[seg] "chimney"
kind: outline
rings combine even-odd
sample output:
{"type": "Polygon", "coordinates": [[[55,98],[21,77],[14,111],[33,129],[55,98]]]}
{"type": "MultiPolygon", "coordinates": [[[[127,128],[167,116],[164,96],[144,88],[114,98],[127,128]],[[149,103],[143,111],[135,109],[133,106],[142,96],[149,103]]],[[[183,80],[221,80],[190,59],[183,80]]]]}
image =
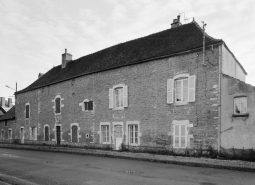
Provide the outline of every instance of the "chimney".
{"type": "Polygon", "coordinates": [[[67,54],[67,49],[65,49],[65,53],[63,54],[62,55],[62,69],[66,67],[69,62],[72,61],[72,55],[68,53],[67,54]]]}
{"type": "Polygon", "coordinates": [[[177,19],[173,19],[173,23],[171,24],[171,28],[174,28],[179,26],[182,25],[180,21],[180,14],[179,16],[178,14],[177,19]]]}
{"type": "Polygon", "coordinates": [[[1,102],[0,106],[5,107],[5,98],[4,97],[0,97],[0,102],[1,102]]]}
{"type": "Polygon", "coordinates": [[[8,98],[8,107],[12,107],[12,98],[8,98]]]}
{"type": "Polygon", "coordinates": [[[38,79],[45,74],[43,73],[39,73],[38,75],[38,79]]]}

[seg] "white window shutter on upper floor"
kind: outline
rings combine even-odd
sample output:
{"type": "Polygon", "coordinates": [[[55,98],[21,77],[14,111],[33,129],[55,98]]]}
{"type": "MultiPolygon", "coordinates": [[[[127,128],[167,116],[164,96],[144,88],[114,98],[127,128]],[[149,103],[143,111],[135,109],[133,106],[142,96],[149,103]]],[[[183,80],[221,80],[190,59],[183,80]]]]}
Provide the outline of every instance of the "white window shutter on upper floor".
{"type": "Polygon", "coordinates": [[[167,103],[173,103],[173,98],[174,92],[173,94],[174,90],[174,80],[172,79],[168,79],[167,82],[167,103]]]}
{"type": "Polygon", "coordinates": [[[196,75],[191,75],[193,76],[189,76],[188,81],[188,102],[195,102],[195,97],[196,81],[196,75]]]}
{"type": "Polygon", "coordinates": [[[125,86],[123,88],[123,105],[124,107],[128,107],[128,88],[129,87],[125,86]]]}
{"type": "Polygon", "coordinates": [[[109,90],[109,108],[113,108],[113,90],[111,87],[109,90]]]}

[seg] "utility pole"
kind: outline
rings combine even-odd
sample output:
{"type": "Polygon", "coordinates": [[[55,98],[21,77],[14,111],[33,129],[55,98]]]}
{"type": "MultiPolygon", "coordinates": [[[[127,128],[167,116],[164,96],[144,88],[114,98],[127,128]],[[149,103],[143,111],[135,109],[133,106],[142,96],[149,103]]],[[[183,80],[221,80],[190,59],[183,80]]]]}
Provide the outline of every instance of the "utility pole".
{"type": "Polygon", "coordinates": [[[202,21],[203,27],[203,66],[206,66],[205,61],[205,28],[207,24],[205,23],[203,22],[205,21],[202,21]]]}

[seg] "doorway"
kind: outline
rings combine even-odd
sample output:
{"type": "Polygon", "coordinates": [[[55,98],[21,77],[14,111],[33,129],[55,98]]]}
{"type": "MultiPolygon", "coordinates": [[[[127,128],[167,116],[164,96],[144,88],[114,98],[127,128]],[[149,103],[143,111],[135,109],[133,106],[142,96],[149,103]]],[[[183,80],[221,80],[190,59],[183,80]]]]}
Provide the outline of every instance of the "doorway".
{"type": "Polygon", "coordinates": [[[72,142],[78,142],[78,133],[77,130],[78,132],[78,127],[75,125],[73,125],[72,128],[72,142]]]}
{"type": "Polygon", "coordinates": [[[57,145],[60,145],[61,141],[61,127],[60,126],[56,126],[56,137],[57,145]]]}
{"type": "Polygon", "coordinates": [[[123,126],[121,125],[115,125],[114,128],[115,145],[115,148],[116,150],[120,150],[121,149],[121,145],[123,140],[122,134],[123,130],[122,132],[123,126]]]}
{"type": "Polygon", "coordinates": [[[49,126],[45,126],[45,141],[49,141],[49,126]]]}

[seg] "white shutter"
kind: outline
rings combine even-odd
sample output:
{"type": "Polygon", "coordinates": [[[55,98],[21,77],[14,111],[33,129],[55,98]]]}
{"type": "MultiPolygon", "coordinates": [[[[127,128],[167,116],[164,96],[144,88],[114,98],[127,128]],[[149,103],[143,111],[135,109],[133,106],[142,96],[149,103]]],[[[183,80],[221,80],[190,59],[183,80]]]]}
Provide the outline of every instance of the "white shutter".
{"type": "Polygon", "coordinates": [[[109,108],[113,108],[113,90],[111,87],[109,90],[109,108]]]}
{"type": "Polygon", "coordinates": [[[173,96],[174,92],[173,94],[174,90],[173,92],[174,88],[174,80],[172,79],[168,79],[167,82],[167,103],[170,104],[168,103],[173,103],[173,96]]]}
{"type": "Polygon", "coordinates": [[[189,76],[188,81],[188,101],[191,102],[195,102],[195,95],[196,81],[196,77],[194,74],[193,76],[189,76]]]}
{"type": "Polygon", "coordinates": [[[35,131],[34,135],[35,134],[34,140],[37,140],[37,128],[34,128],[34,133],[35,131]]]}
{"type": "Polygon", "coordinates": [[[29,127],[29,137],[31,141],[32,139],[32,129],[33,128],[29,127]]]}
{"type": "Polygon", "coordinates": [[[124,107],[128,107],[128,88],[129,87],[125,86],[123,88],[123,105],[124,107]]]}
{"type": "Polygon", "coordinates": [[[186,126],[184,125],[180,125],[180,144],[181,142],[180,147],[183,148],[186,146],[186,126]]]}
{"type": "Polygon", "coordinates": [[[180,140],[179,142],[180,136],[179,138],[180,133],[179,129],[179,125],[174,125],[174,146],[175,148],[179,148],[180,146],[179,147],[180,140]]]}

